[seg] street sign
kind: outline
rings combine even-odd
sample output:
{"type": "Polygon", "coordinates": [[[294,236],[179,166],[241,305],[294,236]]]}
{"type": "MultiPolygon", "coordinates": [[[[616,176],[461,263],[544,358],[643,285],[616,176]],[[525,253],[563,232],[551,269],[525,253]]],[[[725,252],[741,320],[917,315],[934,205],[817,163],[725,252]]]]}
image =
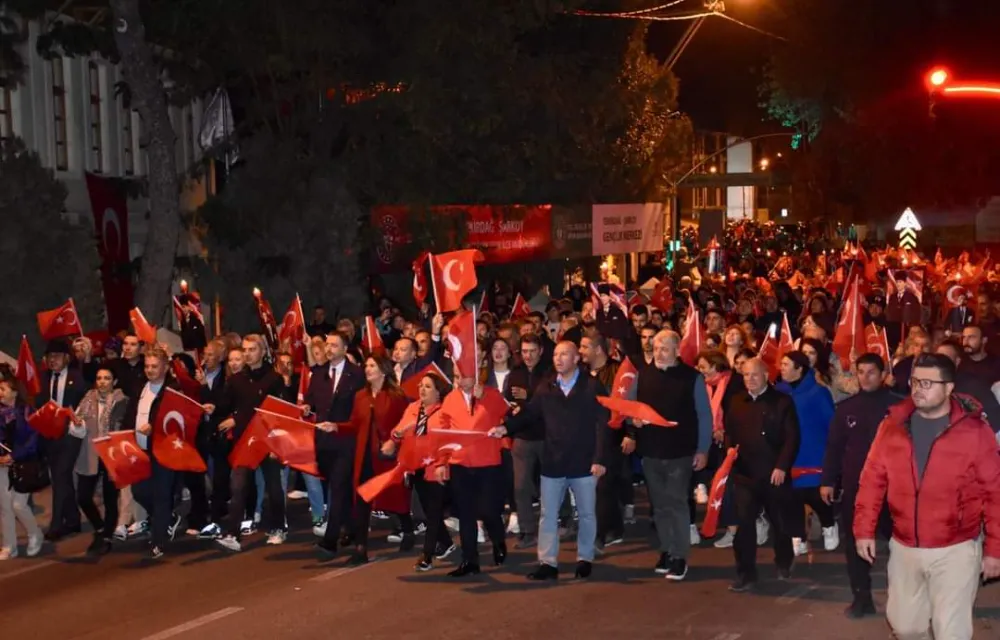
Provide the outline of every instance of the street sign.
{"type": "Polygon", "coordinates": [[[904,211],[895,226],[895,230],[899,233],[899,238],[898,247],[906,249],[915,249],[917,242],[917,231],[921,231],[922,228],[912,209],[908,207],[904,211]]]}

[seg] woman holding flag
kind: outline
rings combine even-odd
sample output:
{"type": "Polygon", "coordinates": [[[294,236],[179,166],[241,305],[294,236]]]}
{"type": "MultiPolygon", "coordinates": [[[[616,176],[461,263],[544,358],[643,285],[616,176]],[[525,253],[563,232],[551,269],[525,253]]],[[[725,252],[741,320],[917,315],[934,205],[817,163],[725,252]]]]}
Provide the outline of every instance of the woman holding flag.
{"type": "MultiPolygon", "coordinates": [[[[422,572],[433,569],[433,558],[442,560],[448,557],[456,548],[444,523],[444,513],[448,490],[445,482],[437,480],[433,475],[435,471],[422,468],[413,473],[413,484],[425,513],[427,527],[421,559],[415,566],[416,570],[422,572]]],[[[418,388],[419,399],[408,406],[402,419],[391,434],[391,439],[382,444],[382,453],[387,456],[394,456],[401,446],[405,446],[408,440],[427,436],[429,431],[443,428],[443,415],[440,411],[442,400],[450,390],[450,386],[440,375],[426,374],[421,378],[418,388]]]]}

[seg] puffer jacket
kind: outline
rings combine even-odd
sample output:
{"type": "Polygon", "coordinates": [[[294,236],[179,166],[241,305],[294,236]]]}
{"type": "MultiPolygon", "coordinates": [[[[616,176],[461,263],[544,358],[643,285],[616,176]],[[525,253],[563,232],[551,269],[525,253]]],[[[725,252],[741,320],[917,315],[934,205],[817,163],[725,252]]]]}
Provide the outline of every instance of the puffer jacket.
{"type": "Polygon", "coordinates": [[[976,539],[985,527],[984,552],[986,556],[1000,558],[1000,450],[992,430],[981,417],[981,408],[972,398],[953,393],[949,425],[933,443],[922,477],[918,478],[909,422],[916,408],[909,398],[892,407],[880,427],[862,472],[855,508],[853,528],[856,539],[873,539],[883,503],[887,500],[893,523],[893,538],[905,546],[921,548],[941,548],[976,539]]]}

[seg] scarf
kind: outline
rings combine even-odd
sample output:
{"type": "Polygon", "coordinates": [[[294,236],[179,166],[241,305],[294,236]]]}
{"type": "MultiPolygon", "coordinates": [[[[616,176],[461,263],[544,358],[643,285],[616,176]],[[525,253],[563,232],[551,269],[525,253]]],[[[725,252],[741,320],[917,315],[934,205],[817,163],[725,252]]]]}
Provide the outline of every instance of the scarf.
{"type": "Polygon", "coordinates": [[[709,378],[705,378],[706,386],[709,397],[713,420],[713,431],[715,432],[724,430],[722,402],[726,390],[732,375],[731,371],[720,372],[709,378]]]}
{"type": "Polygon", "coordinates": [[[102,400],[99,393],[95,390],[89,391],[81,402],[76,414],[81,417],[92,435],[91,437],[105,437],[110,431],[110,421],[113,407],[116,403],[125,399],[123,391],[116,389],[102,400]],[[99,413],[98,405],[102,406],[99,413]]]}

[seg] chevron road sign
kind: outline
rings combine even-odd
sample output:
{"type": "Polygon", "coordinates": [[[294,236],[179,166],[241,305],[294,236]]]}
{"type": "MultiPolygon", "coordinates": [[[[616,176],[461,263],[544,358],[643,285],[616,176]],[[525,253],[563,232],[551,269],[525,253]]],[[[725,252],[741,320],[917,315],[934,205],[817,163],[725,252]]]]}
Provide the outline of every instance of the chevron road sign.
{"type": "Polygon", "coordinates": [[[923,230],[914,213],[911,208],[906,208],[897,222],[894,229],[899,232],[899,238],[898,247],[905,249],[915,249],[917,242],[917,232],[923,230]]]}

